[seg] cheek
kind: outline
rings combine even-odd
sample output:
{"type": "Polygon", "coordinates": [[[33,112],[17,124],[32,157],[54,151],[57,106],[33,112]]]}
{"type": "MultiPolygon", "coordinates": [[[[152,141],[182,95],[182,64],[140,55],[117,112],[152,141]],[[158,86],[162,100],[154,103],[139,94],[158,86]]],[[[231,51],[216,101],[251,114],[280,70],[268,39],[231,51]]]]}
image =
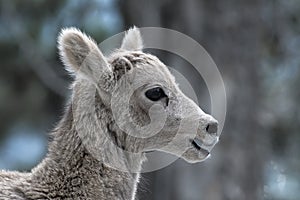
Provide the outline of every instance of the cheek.
{"type": "Polygon", "coordinates": [[[130,118],[134,124],[135,123],[137,125],[141,126],[141,127],[149,124],[150,122],[151,121],[146,108],[141,106],[136,98],[131,98],[129,104],[130,104],[129,107],[130,118]]]}
{"type": "Polygon", "coordinates": [[[179,107],[176,101],[170,101],[169,105],[166,109],[167,115],[168,113],[167,123],[166,125],[171,129],[178,129],[182,121],[181,110],[180,105],[179,107]]]}
{"type": "Polygon", "coordinates": [[[145,144],[147,148],[154,149],[160,149],[166,146],[171,142],[173,141],[176,135],[176,132],[172,132],[162,131],[158,133],[157,134],[150,137],[143,139],[145,140],[145,144]]]}

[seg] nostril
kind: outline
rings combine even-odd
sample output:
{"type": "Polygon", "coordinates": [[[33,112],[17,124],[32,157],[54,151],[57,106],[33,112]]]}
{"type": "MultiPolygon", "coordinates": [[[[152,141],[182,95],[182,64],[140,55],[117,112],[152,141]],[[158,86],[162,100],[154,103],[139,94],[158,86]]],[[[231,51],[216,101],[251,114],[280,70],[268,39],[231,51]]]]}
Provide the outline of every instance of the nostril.
{"type": "Polygon", "coordinates": [[[206,131],[211,134],[216,133],[217,133],[218,125],[218,123],[214,122],[213,123],[209,123],[206,128],[206,131]]]}

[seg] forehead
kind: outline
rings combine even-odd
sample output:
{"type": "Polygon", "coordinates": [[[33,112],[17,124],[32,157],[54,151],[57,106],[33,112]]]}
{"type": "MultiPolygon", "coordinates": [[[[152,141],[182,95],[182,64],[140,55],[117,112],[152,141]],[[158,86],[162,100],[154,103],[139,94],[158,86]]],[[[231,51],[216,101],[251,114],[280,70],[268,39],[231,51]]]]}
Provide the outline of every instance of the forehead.
{"type": "Polygon", "coordinates": [[[121,52],[116,52],[110,56],[108,60],[111,65],[112,69],[114,72],[116,79],[119,79],[123,75],[128,72],[133,76],[134,80],[139,80],[144,82],[155,83],[160,83],[166,85],[174,85],[175,81],[173,76],[168,69],[156,56],[138,51],[119,51],[121,52]]]}

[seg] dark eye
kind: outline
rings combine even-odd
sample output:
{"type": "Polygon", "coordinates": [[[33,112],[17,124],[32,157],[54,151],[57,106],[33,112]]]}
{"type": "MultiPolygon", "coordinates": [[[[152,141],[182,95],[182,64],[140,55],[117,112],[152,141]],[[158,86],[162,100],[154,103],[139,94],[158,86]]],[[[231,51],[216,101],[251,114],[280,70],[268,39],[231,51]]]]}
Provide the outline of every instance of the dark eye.
{"type": "Polygon", "coordinates": [[[157,101],[163,98],[163,97],[167,97],[162,88],[158,87],[157,87],[150,89],[145,92],[146,97],[151,100],[153,101],[157,101]]]}

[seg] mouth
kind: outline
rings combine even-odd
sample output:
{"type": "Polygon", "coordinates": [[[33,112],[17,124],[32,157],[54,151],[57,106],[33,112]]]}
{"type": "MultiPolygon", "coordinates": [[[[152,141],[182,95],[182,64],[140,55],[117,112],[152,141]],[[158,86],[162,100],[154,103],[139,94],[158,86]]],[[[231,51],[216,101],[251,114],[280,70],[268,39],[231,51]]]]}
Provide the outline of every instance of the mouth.
{"type": "Polygon", "coordinates": [[[195,138],[196,139],[191,140],[191,143],[193,147],[202,153],[205,154],[209,155],[209,151],[205,149],[202,147],[201,148],[202,144],[202,143],[199,139],[195,138]]]}

